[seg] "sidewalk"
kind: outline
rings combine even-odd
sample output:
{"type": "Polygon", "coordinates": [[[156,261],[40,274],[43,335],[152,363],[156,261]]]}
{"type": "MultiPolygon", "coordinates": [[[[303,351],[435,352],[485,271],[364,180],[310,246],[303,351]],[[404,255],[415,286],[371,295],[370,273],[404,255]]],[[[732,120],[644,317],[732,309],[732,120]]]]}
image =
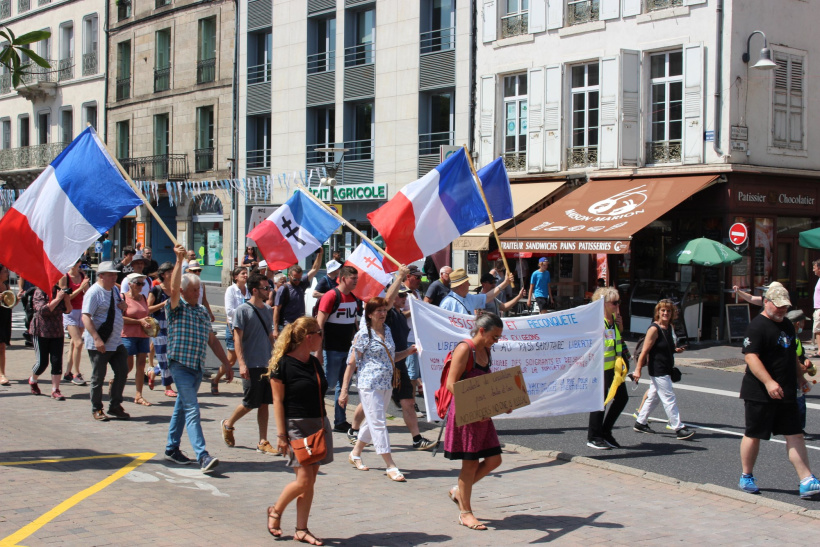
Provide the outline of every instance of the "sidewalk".
{"type": "MultiPolygon", "coordinates": [[[[126,410],[132,414],[132,421],[100,423],[91,420],[88,389],[63,383],[64,403],[30,395],[25,381],[33,353],[16,344],[7,354],[7,374],[14,384],[0,388],[0,409],[4,434],[0,463],[78,457],[75,461],[0,466],[0,546],[11,533],[20,545],[267,545],[272,541],[266,530],[265,511],[292,476],[282,458],[257,454],[255,413],[237,423],[237,447],[227,448],[220,438],[219,423],[239,402],[239,384],[222,385],[220,396],[211,396],[205,382],[200,394],[203,426],[210,453],[222,460],[214,476],[203,476],[195,466],[181,467],[161,460],[173,401],[157,390],[144,392],[152,407],[133,405],[133,381],[126,386],[126,410]],[[100,482],[128,465],[138,453],[157,454],[120,478],[102,486],[100,482]],[[39,521],[35,520],[67,500],[65,505],[39,521]],[[132,456],[98,458],[121,453],[132,456]]],[[[373,469],[359,473],[346,462],[349,446],[344,435],[334,434],[335,462],[323,468],[317,482],[310,527],[329,545],[516,545],[539,542],[592,545],[625,545],[685,542],[692,544],[814,544],[820,513],[711,485],[687,484],[600,461],[507,446],[499,470],[477,485],[473,499],[474,511],[495,530],[480,532],[457,526],[458,510],[447,497],[447,490],[455,483],[460,463],[409,449],[411,438],[398,418],[389,423],[396,461],[409,480],[406,484],[392,483],[384,476],[382,463],[369,447],[363,459],[373,469]]],[[[282,523],[286,540],[291,538],[295,521],[295,506],[287,508],[282,523]]],[[[181,448],[192,456],[186,436],[181,448]]],[[[270,437],[276,433],[271,420],[270,437]]]]}

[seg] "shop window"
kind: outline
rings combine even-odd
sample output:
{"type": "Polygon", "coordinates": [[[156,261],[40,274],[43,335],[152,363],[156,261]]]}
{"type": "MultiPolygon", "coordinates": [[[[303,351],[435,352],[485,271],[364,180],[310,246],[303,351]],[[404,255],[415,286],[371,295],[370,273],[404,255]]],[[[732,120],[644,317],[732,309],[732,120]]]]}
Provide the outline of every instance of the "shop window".
{"type": "Polygon", "coordinates": [[[221,272],[223,265],[223,214],[221,201],[213,195],[205,194],[197,198],[192,211],[193,235],[193,248],[203,268],[201,279],[208,281],[221,281],[221,272]]]}
{"type": "Polygon", "coordinates": [[[774,226],[773,219],[769,218],[755,218],[755,235],[753,260],[754,266],[754,283],[755,287],[759,287],[772,281],[773,271],[774,233],[774,226]]]}

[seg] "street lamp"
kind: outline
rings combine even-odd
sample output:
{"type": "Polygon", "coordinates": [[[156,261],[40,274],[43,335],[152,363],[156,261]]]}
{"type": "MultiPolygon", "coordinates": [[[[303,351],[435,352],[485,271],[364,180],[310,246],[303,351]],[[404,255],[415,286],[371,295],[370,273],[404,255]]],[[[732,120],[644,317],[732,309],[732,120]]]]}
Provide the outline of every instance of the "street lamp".
{"type": "Polygon", "coordinates": [[[325,158],[323,162],[327,176],[322,178],[320,181],[321,184],[327,184],[330,188],[330,204],[333,204],[333,191],[335,186],[338,182],[335,177],[343,161],[344,155],[350,149],[344,148],[320,147],[322,148],[315,148],[314,151],[323,154],[325,158]],[[332,161],[328,161],[330,153],[334,156],[332,161]]]}
{"type": "Polygon", "coordinates": [[[764,42],[764,46],[760,51],[759,61],[751,67],[754,68],[764,70],[771,70],[775,69],[777,65],[772,59],[772,54],[769,48],[765,34],[762,31],[756,30],[750,34],[747,40],[747,47],[745,52],[742,57],[742,61],[747,64],[750,62],[750,42],[752,37],[756,34],[763,36],[764,42]]]}

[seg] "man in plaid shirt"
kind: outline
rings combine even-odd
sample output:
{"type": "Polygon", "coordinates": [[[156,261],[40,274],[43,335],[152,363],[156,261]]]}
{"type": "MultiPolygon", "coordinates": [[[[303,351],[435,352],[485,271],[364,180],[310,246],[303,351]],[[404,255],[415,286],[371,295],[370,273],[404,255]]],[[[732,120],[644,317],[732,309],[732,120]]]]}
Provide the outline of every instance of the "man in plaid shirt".
{"type": "Polygon", "coordinates": [[[192,461],[179,450],[183,428],[187,428],[188,435],[203,473],[211,473],[220,461],[207,453],[201,425],[197,395],[203,376],[207,344],[222,364],[222,369],[229,382],[232,378],[232,370],[222,347],[211,328],[210,317],[206,308],[198,303],[200,280],[198,276],[189,273],[181,274],[187,250],[180,244],[173,248],[177,257],[171,280],[170,297],[166,304],[166,314],[168,325],[168,351],[169,366],[178,390],[178,394],[169,427],[165,459],[185,466],[192,461]]]}

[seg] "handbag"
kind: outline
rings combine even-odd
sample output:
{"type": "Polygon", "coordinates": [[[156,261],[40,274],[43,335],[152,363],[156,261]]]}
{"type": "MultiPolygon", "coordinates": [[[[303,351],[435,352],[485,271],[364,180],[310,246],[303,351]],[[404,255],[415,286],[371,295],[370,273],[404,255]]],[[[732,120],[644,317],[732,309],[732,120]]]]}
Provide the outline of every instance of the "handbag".
{"type": "MultiPolygon", "coordinates": [[[[323,424],[321,428],[313,434],[301,439],[291,439],[290,444],[291,448],[297,460],[301,466],[312,465],[324,459],[327,454],[327,446],[325,438],[325,429],[323,424]]],[[[319,414],[325,415],[323,404],[324,399],[321,393],[321,379],[314,363],[314,369],[317,378],[319,393],[319,398],[322,412],[319,414]]]]}
{"type": "MultiPolygon", "coordinates": [[[[100,326],[96,329],[98,334],[103,341],[103,342],[107,342],[113,332],[114,323],[116,312],[115,307],[118,303],[115,303],[115,296],[116,288],[112,288],[109,306],[106,318],[100,326]]],[[[119,301],[119,294],[116,300],[119,301]]]]}
{"type": "Polygon", "coordinates": [[[401,374],[397,367],[396,367],[394,359],[386,345],[382,341],[377,338],[377,342],[384,347],[389,358],[391,362],[393,373],[391,384],[394,389],[399,389],[401,384],[401,374]]]}

